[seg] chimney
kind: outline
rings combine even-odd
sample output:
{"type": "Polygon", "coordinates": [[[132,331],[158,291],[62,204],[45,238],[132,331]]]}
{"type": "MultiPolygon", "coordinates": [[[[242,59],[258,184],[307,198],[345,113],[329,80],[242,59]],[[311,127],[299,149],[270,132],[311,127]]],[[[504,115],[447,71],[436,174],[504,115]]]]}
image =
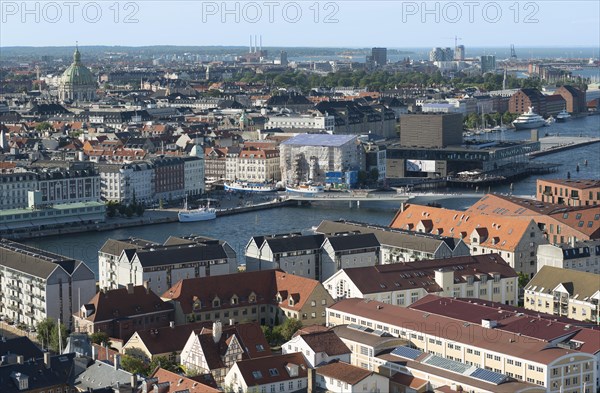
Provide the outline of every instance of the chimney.
{"type": "Polygon", "coordinates": [[[46,368],[50,368],[51,364],[51,356],[50,352],[44,352],[44,363],[46,367],[46,368]]]}
{"type": "Polygon", "coordinates": [[[222,333],[222,326],[220,321],[217,321],[213,323],[212,331],[213,339],[214,343],[219,343],[222,333]]]}
{"type": "Polygon", "coordinates": [[[175,323],[174,321],[170,321],[169,326],[170,328],[174,329],[175,327],[175,323]]]}
{"type": "Polygon", "coordinates": [[[150,290],[149,286],[149,282],[147,280],[143,282],[143,285],[146,291],[146,294],[149,294],[150,290]]]}
{"type": "Polygon", "coordinates": [[[576,238],[577,237],[574,236],[570,237],[570,244],[572,248],[575,248],[576,246],[576,238]]]}
{"type": "Polygon", "coordinates": [[[134,373],[132,373],[130,382],[132,391],[133,393],[136,389],[137,385],[137,375],[134,373]]]}
{"type": "Polygon", "coordinates": [[[307,388],[307,393],[316,393],[316,373],[314,369],[309,367],[307,371],[308,375],[307,388]]]}
{"type": "Polygon", "coordinates": [[[234,319],[229,319],[229,325],[232,326],[235,324],[234,319]]]}
{"type": "Polygon", "coordinates": [[[92,344],[92,360],[96,360],[97,358],[97,349],[94,344],[93,346],[92,344]]]}
{"type": "Polygon", "coordinates": [[[117,370],[120,368],[120,356],[119,354],[115,354],[114,357],[114,369],[117,370]]]}
{"type": "Polygon", "coordinates": [[[127,290],[128,294],[133,294],[134,292],[134,287],[133,283],[128,283],[127,286],[127,290]]]}
{"type": "Polygon", "coordinates": [[[18,364],[24,364],[24,356],[20,355],[19,354],[16,358],[17,365],[18,364]]]}

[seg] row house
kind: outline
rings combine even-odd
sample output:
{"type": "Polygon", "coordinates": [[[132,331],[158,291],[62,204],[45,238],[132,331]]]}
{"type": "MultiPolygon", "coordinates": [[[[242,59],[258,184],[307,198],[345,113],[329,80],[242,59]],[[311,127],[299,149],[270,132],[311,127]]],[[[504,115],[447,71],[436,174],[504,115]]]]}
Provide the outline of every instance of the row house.
{"type": "Polygon", "coordinates": [[[268,270],[198,278],[184,279],[180,281],[162,295],[163,299],[173,303],[176,311],[176,320],[177,324],[196,321],[216,321],[222,319],[231,323],[238,323],[244,321],[255,321],[263,325],[275,326],[281,323],[288,318],[296,318],[304,324],[322,324],[325,320],[325,307],[333,303],[332,298],[318,281],[286,273],[280,270],[268,270]]]}
{"type": "Polygon", "coordinates": [[[33,327],[46,318],[60,319],[66,326],[71,327],[71,316],[79,306],[79,301],[91,298],[95,292],[95,279],[93,271],[83,262],[11,241],[6,239],[0,239],[0,313],[17,324],[21,323],[33,327]]]}
{"type": "Polygon", "coordinates": [[[125,288],[103,290],[97,293],[87,302],[73,315],[74,329],[77,332],[90,334],[98,332],[104,332],[110,337],[126,341],[138,330],[169,326],[174,317],[172,305],[164,301],[147,286],[136,286],[130,284],[125,288]]]}
{"type": "Polygon", "coordinates": [[[381,264],[389,264],[401,262],[409,262],[427,259],[437,259],[471,255],[469,248],[462,239],[456,239],[452,237],[420,232],[416,233],[412,231],[402,229],[343,220],[335,221],[323,220],[316,230],[317,233],[329,234],[346,232],[367,233],[374,233],[381,246],[381,253],[380,258],[381,264]]]}
{"type": "Polygon", "coordinates": [[[527,309],[550,314],[562,316],[581,321],[589,321],[600,325],[600,275],[596,274],[548,266],[543,266],[525,287],[524,307],[527,309]]]}
{"type": "Polygon", "coordinates": [[[112,289],[122,287],[132,283],[137,286],[146,283],[155,292],[162,293],[182,279],[229,274],[237,271],[237,258],[235,252],[227,242],[196,236],[171,237],[162,245],[140,239],[115,240],[109,239],[99,251],[99,265],[100,287],[112,289]]]}
{"type": "Polygon", "coordinates": [[[322,283],[334,300],[352,297],[370,299],[401,306],[408,306],[429,294],[447,297],[479,298],[505,304],[516,305],[518,301],[518,275],[502,258],[494,254],[421,261],[403,264],[384,265],[344,269],[339,271],[322,283]]]}
{"type": "Polygon", "coordinates": [[[279,151],[276,149],[268,149],[244,148],[237,158],[237,169],[235,177],[238,180],[263,183],[275,183],[281,180],[280,161],[279,151]]]}
{"type": "Polygon", "coordinates": [[[296,333],[293,337],[281,346],[283,354],[299,352],[303,354],[310,368],[314,368],[320,365],[335,361],[342,361],[348,363],[351,361],[351,351],[337,335],[332,331],[326,330],[324,331],[318,331],[301,334],[296,333]]]}
{"type": "MultiPolygon", "coordinates": [[[[327,315],[327,326],[336,326],[351,323],[359,327],[375,329],[389,335],[407,340],[411,348],[420,351],[413,359],[420,359],[428,365],[444,368],[449,364],[463,365],[462,370],[458,369],[463,376],[472,377],[480,376],[485,380],[486,376],[494,376],[497,386],[504,377],[538,386],[548,392],[591,393],[596,389],[597,358],[587,351],[574,349],[561,343],[580,329],[562,323],[551,329],[542,329],[549,321],[530,317],[522,318],[517,313],[507,312],[497,306],[483,314],[477,304],[457,301],[458,307],[453,307],[451,299],[445,300],[435,296],[428,296],[409,309],[366,299],[345,299],[328,308],[327,315]]],[[[373,354],[369,359],[370,367],[387,366],[390,362],[373,354]]]]}
{"type": "Polygon", "coordinates": [[[180,199],[185,197],[185,168],[183,159],[178,157],[162,157],[151,160],[155,170],[155,199],[169,200],[180,199]]]}
{"type": "Polygon", "coordinates": [[[352,267],[379,265],[380,245],[373,233],[341,233],[330,235],[317,234],[311,235],[303,235],[299,233],[291,233],[282,235],[258,236],[251,238],[245,248],[246,264],[246,271],[254,271],[272,269],[281,269],[289,273],[321,281],[325,280],[341,269],[352,267]]]}
{"type": "Polygon", "coordinates": [[[205,158],[205,178],[208,180],[215,180],[224,179],[226,175],[227,151],[229,150],[226,148],[207,147],[209,148],[205,148],[204,154],[205,158]]]}

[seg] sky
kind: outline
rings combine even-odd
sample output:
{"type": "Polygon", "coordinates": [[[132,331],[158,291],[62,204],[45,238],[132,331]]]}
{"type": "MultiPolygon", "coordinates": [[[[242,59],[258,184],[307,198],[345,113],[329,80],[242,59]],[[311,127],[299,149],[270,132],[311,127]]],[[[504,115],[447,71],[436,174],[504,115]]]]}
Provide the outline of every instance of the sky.
{"type": "Polygon", "coordinates": [[[443,46],[454,46],[454,36],[461,37],[458,43],[470,47],[507,47],[511,44],[523,47],[600,47],[600,1],[567,1],[549,0],[527,1],[504,0],[488,1],[387,1],[349,0],[327,1],[306,0],[286,1],[271,0],[257,1],[156,1],[152,0],[124,1],[109,0],[81,1],[66,0],[25,2],[0,0],[0,46],[72,46],[76,40],[81,45],[112,45],[135,46],[158,45],[249,45],[250,35],[262,35],[263,46],[356,47],[382,46],[392,48],[443,46]]]}

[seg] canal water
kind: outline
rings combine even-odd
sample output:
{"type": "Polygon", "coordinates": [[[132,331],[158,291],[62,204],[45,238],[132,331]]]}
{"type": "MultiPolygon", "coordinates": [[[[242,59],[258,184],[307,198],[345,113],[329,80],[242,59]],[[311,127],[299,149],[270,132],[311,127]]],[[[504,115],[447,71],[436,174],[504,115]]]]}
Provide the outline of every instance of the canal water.
{"type": "MultiPolygon", "coordinates": [[[[98,275],[97,251],[108,238],[119,239],[133,237],[162,242],[172,235],[180,235],[197,234],[225,240],[237,251],[239,262],[244,263],[243,252],[246,244],[252,236],[292,232],[305,232],[325,219],[332,220],[344,219],[384,225],[388,225],[392,220],[399,207],[397,202],[382,202],[364,203],[358,208],[355,203],[350,209],[347,202],[332,202],[315,204],[303,207],[288,207],[221,217],[214,221],[191,223],[176,223],[139,227],[127,228],[104,232],[86,233],[30,240],[25,243],[63,255],[82,260],[98,275]]],[[[561,165],[558,173],[542,176],[546,178],[566,178],[569,171],[572,179],[583,178],[600,179],[600,143],[536,158],[535,162],[547,162],[561,165]],[[575,171],[579,162],[580,172],[575,171]],[[587,158],[588,166],[583,164],[587,158]]],[[[590,116],[542,128],[541,137],[545,132],[567,136],[600,136],[600,116],[590,116]]],[[[434,201],[447,208],[466,209],[478,198],[443,198],[430,197],[413,200],[413,204],[434,201]]],[[[517,195],[533,195],[535,191],[535,178],[531,177],[515,183],[513,193],[517,195]]],[[[529,131],[507,131],[504,136],[505,140],[529,139],[529,131]]],[[[491,189],[497,192],[509,193],[509,185],[503,185],[491,189]]],[[[448,191],[455,192],[465,191],[456,189],[448,191]]]]}

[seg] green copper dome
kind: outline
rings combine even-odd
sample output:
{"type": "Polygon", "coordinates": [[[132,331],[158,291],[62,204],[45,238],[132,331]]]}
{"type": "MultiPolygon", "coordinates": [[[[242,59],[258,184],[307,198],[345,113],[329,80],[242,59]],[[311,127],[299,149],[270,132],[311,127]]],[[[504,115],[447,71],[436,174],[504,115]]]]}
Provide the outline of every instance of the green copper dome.
{"type": "Polygon", "coordinates": [[[80,53],[77,48],[73,56],[73,62],[65,71],[62,76],[61,80],[64,85],[85,86],[96,85],[95,78],[88,68],[81,64],[81,57],[80,53]]]}

